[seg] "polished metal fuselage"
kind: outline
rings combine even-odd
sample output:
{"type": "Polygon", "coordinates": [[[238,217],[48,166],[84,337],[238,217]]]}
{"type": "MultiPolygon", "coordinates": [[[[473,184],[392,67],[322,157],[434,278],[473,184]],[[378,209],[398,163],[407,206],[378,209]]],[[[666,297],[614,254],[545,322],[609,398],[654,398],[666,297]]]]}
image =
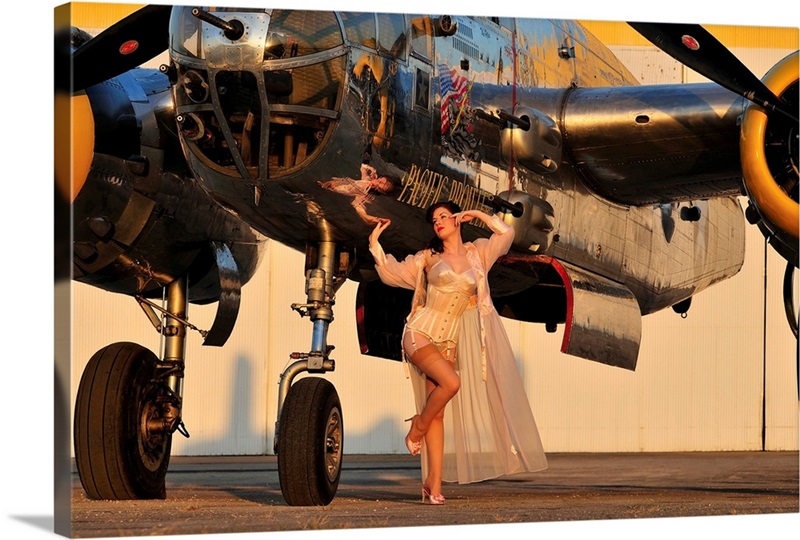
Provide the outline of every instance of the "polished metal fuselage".
{"type": "MultiPolygon", "coordinates": [[[[395,25],[401,45],[393,48],[354,38],[354,14],[336,14],[323,29],[332,36],[327,50],[276,58],[267,53],[272,39],[287,27],[273,28],[275,18],[301,25],[276,9],[258,13],[223,13],[244,20],[252,32],[246,43],[229,43],[219,31],[201,25],[203,51],[190,55],[173,47],[171,57],[181,73],[200,72],[212,87],[222,71],[251,72],[258,83],[251,92],[261,101],[255,115],[261,153],[248,165],[241,146],[231,149],[234,159],[224,167],[190,139],[182,140],[192,170],[214,198],[264,234],[300,251],[311,241],[330,240],[355,248],[357,263],[351,279],[374,279],[367,239],[377,217],[393,220],[381,240],[398,257],[420,250],[434,233],[424,219],[425,208],[435,200],[455,199],[464,207],[495,212],[494,195],[516,193],[552,207],[548,242],[534,245],[515,244],[515,252],[549,255],[629,288],[644,314],[663,309],[737,273],[743,263],[745,219],[735,196],[740,188],[735,120],[743,105],[733,95],[710,84],[696,89],[641,87],[614,56],[575,22],[454,17],[458,29],[453,35],[415,34],[412,26],[421,16],[371,14],[380,32],[395,25]],[[324,64],[344,69],[326,105],[283,104],[272,94],[265,73],[301,73],[304,67],[324,64]],[[275,152],[277,124],[300,124],[319,121],[317,145],[301,152],[287,145],[291,138],[283,132],[283,153],[275,152]],[[343,178],[356,186],[364,162],[393,181],[392,190],[365,192],[362,198],[327,182],[343,178]],[[514,125],[487,122],[474,112],[535,119],[540,132],[527,142],[515,142],[514,125]],[[699,209],[699,220],[682,219],[682,209],[699,209]],[[692,114],[680,116],[690,102],[692,114]]],[[[521,293],[537,283],[537,277],[498,265],[491,275],[493,295],[502,297],[521,293]]],[[[233,117],[219,105],[221,92],[212,90],[208,100],[198,104],[180,98],[189,93],[179,80],[174,92],[178,117],[213,109],[219,119],[233,117]]],[[[331,81],[294,76],[292,92],[322,93],[331,81]]],[[[467,239],[488,235],[485,230],[468,224],[464,234],[467,239]]]]}

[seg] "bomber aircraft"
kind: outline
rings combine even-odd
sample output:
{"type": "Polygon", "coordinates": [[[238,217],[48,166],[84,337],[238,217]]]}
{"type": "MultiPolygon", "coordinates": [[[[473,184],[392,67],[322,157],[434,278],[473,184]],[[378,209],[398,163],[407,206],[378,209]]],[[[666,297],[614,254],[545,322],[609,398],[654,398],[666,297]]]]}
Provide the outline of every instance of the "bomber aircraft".
{"type": "MultiPolygon", "coordinates": [[[[291,307],[312,321],[311,349],[297,353],[281,376],[275,443],[282,494],[289,505],[328,505],[336,494],[342,466],[343,419],[337,390],[322,376],[295,378],[302,373],[321,375],[336,369],[327,339],[338,288],[348,279],[358,282],[357,320],[362,353],[398,360],[400,335],[410,293],[385,286],[377,279],[366,241],[377,219],[393,220],[383,237],[387,250],[399,257],[417,251],[431,235],[423,213],[432,202],[447,199],[500,216],[515,229],[515,245],[490,274],[495,305],[503,317],[564,329],[563,353],[631,370],[636,368],[643,316],[668,308],[684,313],[697,293],[736,274],[742,266],[746,223],[757,226],[787,263],[784,297],[788,321],[797,337],[797,321],[791,284],[798,257],[798,53],[790,54],[759,80],[704,28],[694,24],[629,23],[654,44],[714,82],[644,86],[579,22],[500,17],[149,5],[93,37],[67,25],[56,29],[56,95],[71,112],[58,146],[73,168],[56,167],[57,215],[70,215],[72,232],[56,231],[56,274],[135,298],[165,340],[163,358],[135,343],[113,343],[95,353],[84,372],[75,405],[75,455],[81,483],[90,499],[163,499],[173,433],[184,431],[181,414],[186,333],[197,329],[209,345],[223,346],[235,323],[242,287],[252,276],[267,237],[305,253],[306,302],[291,307]],[[189,302],[218,302],[217,317],[210,331],[195,328],[184,315],[189,302]],[[157,70],[137,67],[167,49],[170,61],[157,70]],[[750,200],[744,211],[737,200],[744,194],[750,200]]],[[[468,223],[466,240],[488,235],[488,231],[468,223]]]]}

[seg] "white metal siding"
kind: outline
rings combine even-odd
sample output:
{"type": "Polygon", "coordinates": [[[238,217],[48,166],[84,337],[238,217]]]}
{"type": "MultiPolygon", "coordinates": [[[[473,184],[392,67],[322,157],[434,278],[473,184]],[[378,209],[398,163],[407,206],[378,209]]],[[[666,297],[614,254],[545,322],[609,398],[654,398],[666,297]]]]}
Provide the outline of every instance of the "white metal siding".
{"type": "MultiPolygon", "coordinates": [[[[780,298],[783,270],[780,257],[774,255],[768,278],[766,348],[764,339],[763,240],[755,227],[748,227],[748,257],[740,274],[697,295],[685,321],[669,309],[643,318],[642,348],[636,372],[631,372],[560,354],[561,329],[550,335],[541,327],[505,320],[547,452],[614,451],[756,450],[761,448],[763,367],[767,353],[767,449],[797,449],[797,415],[794,379],[794,339],[788,329],[780,298]]],[[[271,453],[277,404],[278,375],[289,361],[288,354],[309,348],[311,323],[290,310],[290,303],[304,300],[303,255],[271,242],[267,259],[252,282],[244,287],[240,317],[229,343],[221,349],[202,347],[198,336],[191,333],[187,350],[184,419],[192,438],[174,437],[174,455],[256,454],[271,453]]],[[[336,371],[326,376],[337,388],[343,405],[346,453],[397,453],[403,451],[404,419],[414,412],[410,390],[401,364],[359,354],[354,313],[356,283],[348,282],[338,294],[329,342],[335,346],[336,371]]],[[[133,340],[158,351],[158,337],[133,300],[75,284],[75,301],[73,397],[83,364],[96,349],[113,341],[133,340]]],[[[210,326],[215,306],[190,306],[190,321],[202,328],[210,326]]]]}
{"type": "MultiPolygon", "coordinates": [[[[788,327],[782,295],[783,279],[786,263],[772,248],[767,248],[767,287],[766,332],[764,337],[765,351],[766,440],[765,450],[798,450],[798,386],[796,367],[797,343],[788,327]]],[[[800,305],[798,298],[798,278],[794,278],[794,306],[800,305]]]]}

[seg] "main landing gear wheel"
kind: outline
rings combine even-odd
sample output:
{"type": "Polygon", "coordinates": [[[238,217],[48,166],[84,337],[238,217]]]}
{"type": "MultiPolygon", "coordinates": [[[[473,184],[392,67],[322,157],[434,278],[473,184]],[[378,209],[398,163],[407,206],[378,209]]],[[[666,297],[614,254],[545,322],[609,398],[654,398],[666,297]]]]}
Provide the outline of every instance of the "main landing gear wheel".
{"type": "Polygon", "coordinates": [[[156,382],[157,357],[149,350],[137,344],[123,342],[109,345],[94,354],[83,372],[77,395],[74,423],[74,439],[76,462],[80,480],[88,497],[92,499],[124,500],[129,499],[162,499],[166,497],[165,480],[171,449],[171,433],[151,428],[159,418],[158,398],[163,394],[163,385],[156,382]]]}
{"type": "Polygon", "coordinates": [[[318,377],[310,377],[299,380],[291,386],[280,416],[277,451],[279,480],[284,500],[291,506],[319,506],[328,505],[334,497],[338,487],[342,465],[343,421],[339,397],[333,385],[326,380],[318,377]]]}

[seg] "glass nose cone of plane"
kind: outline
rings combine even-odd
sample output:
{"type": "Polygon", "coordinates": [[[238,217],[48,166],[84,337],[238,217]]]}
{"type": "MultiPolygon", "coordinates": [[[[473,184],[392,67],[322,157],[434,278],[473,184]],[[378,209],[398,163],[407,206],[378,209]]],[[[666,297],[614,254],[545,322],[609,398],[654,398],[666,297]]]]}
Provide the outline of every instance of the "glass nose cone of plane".
{"type": "Polygon", "coordinates": [[[316,158],[329,138],[339,114],[345,85],[346,52],[340,20],[334,12],[235,8],[206,8],[174,7],[170,24],[170,56],[179,133],[190,163],[201,178],[234,178],[257,184],[267,179],[288,175],[316,158]]]}

